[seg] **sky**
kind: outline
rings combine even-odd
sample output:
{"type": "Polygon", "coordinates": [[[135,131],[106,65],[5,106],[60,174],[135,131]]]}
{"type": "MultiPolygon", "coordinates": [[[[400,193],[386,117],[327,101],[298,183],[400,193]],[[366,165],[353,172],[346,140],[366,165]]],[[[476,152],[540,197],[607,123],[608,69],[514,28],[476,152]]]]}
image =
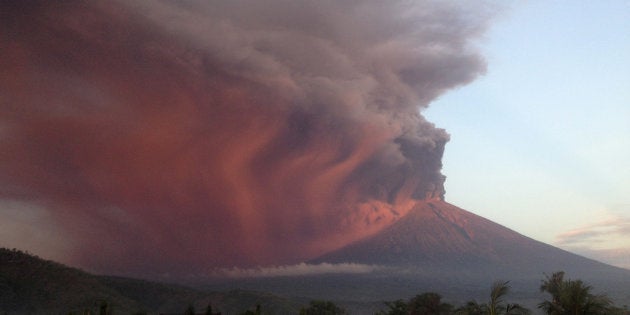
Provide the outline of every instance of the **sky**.
{"type": "Polygon", "coordinates": [[[23,248],[45,257],[98,272],[120,274],[162,274],[178,270],[193,273],[218,267],[296,264],[378,232],[406,214],[418,200],[446,200],[538,240],[591,255],[619,260],[628,250],[628,149],[628,45],[628,3],[582,4],[530,2],[383,1],[322,1],[304,2],[235,0],[230,2],[135,0],[102,2],[1,2],[0,24],[0,147],[0,246],[23,248]]]}
{"type": "Polygon", "coordinates": [[[424,113],[428,120],[447,130],[451,136],[443,158],[447,201],[495,221],[532,238],[597,259],[628,268],[630,261],[630,33],[630,1],[521,1],[510,4],[479,42],[488,65],[486,74],[470,84],[442,95],[424,113]]]}

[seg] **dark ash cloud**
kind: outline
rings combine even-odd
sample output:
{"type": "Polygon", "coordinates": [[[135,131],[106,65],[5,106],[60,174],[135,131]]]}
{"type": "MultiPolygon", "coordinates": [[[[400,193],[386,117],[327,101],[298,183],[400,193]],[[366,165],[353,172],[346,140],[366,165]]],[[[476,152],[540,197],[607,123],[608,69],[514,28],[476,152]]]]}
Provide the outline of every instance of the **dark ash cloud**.
{"type": "Polygon", "coordinates": [[[485,65],[472,43],[484,30],[491,10],[478,3],[469,5],[439,1],[196,1],[24,2],[0,3],[0,174],[0,197],[7,202],[29,203],[47,213],[37,228],[52,226],[64,232],[60,239],[72,240],[67,262],[97,271],[119,273],[158,273],[176,270],[197,271],[220,266],[296,263],[380,230],[405,213],[415,200],[444,197],[441,157],[449,134],[426,121],[418,111],[447,90],[468,83],[484,71],[485,65]]]}

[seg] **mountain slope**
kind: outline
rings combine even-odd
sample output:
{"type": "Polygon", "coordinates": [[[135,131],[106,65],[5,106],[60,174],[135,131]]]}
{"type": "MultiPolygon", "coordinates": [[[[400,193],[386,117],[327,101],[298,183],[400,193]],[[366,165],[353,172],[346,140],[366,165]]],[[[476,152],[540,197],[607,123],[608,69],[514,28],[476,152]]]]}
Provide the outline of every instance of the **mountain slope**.
{"type": "Polygon", "coordinates": [[[142,305],[124,296],[103,284],[97,278],[77,269],[67,267],[57,263],[39,258],[17,250],[0,249],[0,310],[7,312],[24,313],[59,313],[71,311],[81,311],[87,309],[93,310],[100,306],[101,301],[106,301],[115,303],[118,309],[129,311],[143,309],[142,305]]]}
{"type": "MultiPolygon", "coordinates": [[[[440,200],[434,199],[420,202],[402,218],[392,225],[376,234],[310,261],[308,263],[355,263],[381,266],[368,273],[338,273],[282,277],[272,277],[229,280],[229,284],[253,290],[265,291],[287,296],[298,296],[334,300],[349,309],[362,314],[373,314],[380,306],[376,302],[410,297],[423,292],[438,292],[455,305],[474,299],[481,301],[486,299],[490,285],[497,280],[510,281],[513,300],[535,310],[537,305],[546,297],[539,290],[540,282],[546,274],[564,270],[569,278],[584,280],[599,293],[605,293],[619,305],[628,305],[630,298],[630,271],[591,260],[534,240],[493,222],[440,200]]],[[[226,288],[219,284],[208,287],[226,288]]]]}
{"type": "Polygon", "coordinates": [[[69,312],[80,313],[88,310],[95,315],[104,301],[117,314],[128,314],[143,310],[151,314],[160,312],[173,313],[182,312],[191,303],[200,311],[211,303],[215,309],[230,314],[237,314],[260,304],[263,310],[275,314],[295,314],[300,307],[296,302],[266,293],[238,290],[226,292],[210,292],[181,286],[127,278],[106,276],[97,276],[19,251],[0,248],[0,313],[15,314],[65,314],[69,312]]]}
{"type": "Polygon", "coordinates": [[[567,252],[524,236],[500,225],[440,200],[421,202],[404,217],[391,226],[377,234],[320,257],[312,262],[329,262],[334,263],[349,262],[390,266],[399,266],[412,267],[429,272],[464,273],[479,275],[505,276],[511,279],[535,277],[540,278],[543,272],[562,270],[577,277],[613,279],[620,276],[630,278],[630,271],[614,267],[567,252]]]}

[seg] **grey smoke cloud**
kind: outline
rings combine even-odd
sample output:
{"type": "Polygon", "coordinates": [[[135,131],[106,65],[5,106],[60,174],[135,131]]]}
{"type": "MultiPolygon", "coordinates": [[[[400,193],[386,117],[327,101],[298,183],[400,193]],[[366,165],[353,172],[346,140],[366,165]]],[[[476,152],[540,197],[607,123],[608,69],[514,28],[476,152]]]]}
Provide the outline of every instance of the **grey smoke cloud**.
{"type": "Polygon", "coordinates": [[[38,228],[53,226],[63,234],[58,238],[73,240],[69,262],[95,270],[120,273],[167,272],[180,268],[200,270],[220,266],[297,263],[371,234],[395,221],[415,200],[444,197],[441,159],[448,134],[423,118],[419,111],[444,92],[473,80],[485,71],[485,64],[475,47],[475,40],[483,33],[494,10],[483,3],[468,4],[446,1],[165,1],[135,0],[104,2],[2,2],[0,21],[0,147],[0,197],[8,202],[30,203],[46,209],[38,228]]]}

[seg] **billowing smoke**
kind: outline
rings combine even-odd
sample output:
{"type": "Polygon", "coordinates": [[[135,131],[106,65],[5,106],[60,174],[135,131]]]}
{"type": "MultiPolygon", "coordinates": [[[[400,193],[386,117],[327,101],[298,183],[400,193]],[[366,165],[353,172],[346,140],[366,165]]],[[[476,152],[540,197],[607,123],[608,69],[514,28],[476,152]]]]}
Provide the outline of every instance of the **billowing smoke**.
{"type": "Polygon", "coordinates": [[[415,200],[444,197],[441,157],[449,134],[426,121],[418,111],[447,90],[469,82],[484,71],[484,63],[471,42],[483,32],[490,9],[448,1],[154,1],[2,1],[0,10],[0,199],[45,209],[47,219],[38,223],[36,228],[60,230],[71,249],[66,261],[97,271],[121,273],[191,272],[213,267],[295,263],[379,231],[407,211],[415,200]]]}

